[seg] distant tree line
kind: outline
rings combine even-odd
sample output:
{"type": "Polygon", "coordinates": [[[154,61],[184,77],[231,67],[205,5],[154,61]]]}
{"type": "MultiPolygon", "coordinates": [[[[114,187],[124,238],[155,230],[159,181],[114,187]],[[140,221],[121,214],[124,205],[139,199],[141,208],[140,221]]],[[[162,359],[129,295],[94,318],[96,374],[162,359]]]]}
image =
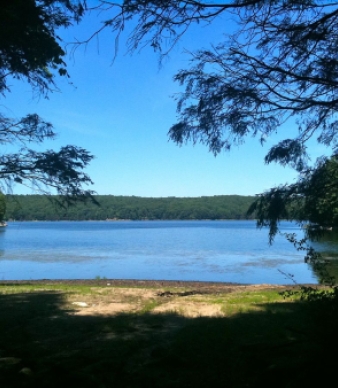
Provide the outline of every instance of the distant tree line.
{"type": "MultiPolygon", "coordinates": [[[[248,218],[246,212],[256,197],[233,195],[196,197],[184,198],[171,197],[159,198],[150,198],[131,196],[124,196],[102,195],[94,196],[99,205],[92,203],[80,203],[67,207],[61,207],[57,205],[56,201],[59,197],[48,197],[41,195],[7,195],[6,214],[5,218],[8,220],[86,220],[104,220],[108,219],[117,220],[127,219],[134,220],[183,220],[206,219],[244,219],[248,218]]],[[[254,214],[249,217],[254,219],[254,214]]]]}

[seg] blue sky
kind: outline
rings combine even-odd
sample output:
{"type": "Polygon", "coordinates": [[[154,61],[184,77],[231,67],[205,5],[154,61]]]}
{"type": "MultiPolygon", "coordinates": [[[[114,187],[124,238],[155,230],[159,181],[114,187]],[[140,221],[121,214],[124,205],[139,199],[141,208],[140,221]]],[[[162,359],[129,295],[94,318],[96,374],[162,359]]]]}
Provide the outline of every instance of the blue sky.
{"type": "MultiPolygon", "coordinates": [[[[71,76],[70,81],[61,78],[56,81],[60,90],[50,94],[48,99],[34,97],[28,84],[12,81],[12,90],[2,102],[2,107],[10,115],[18,117],[28,113],[36,113],[52,123],[59,135],[53,142],[46,142],[42,148],[56,149],[63,145],[74,144],[89,150],[95,157],[87,171],[95,183],[91,188],[99,194],[130,195],[153,197],[175,196],[180,197],[235,194],[246,195],[256,194],[280,183],[291,183],[296,176],[293,170],[273,164],[268,166],[264,164],[264,156],[278,138],[285,138],[288,132],[294,132],[292,125],[286,125],[281,133],[262,147],[257,139],[248,138],[245,145],[232,149],[230,153],[222,153],[215,158],[204,146],[190,144],[180,147],[168,140],[167,132],[176,119],[176,105],[172,96],[182,90],[172,79],[176,71],[187,66],[190,58],[183,49],[193,50],[222,40],[222,32],[232,24],[221,19],[207,27],[199,26],[192,28],[159,69],[157,56],[148,47],[139,53],[128,54],[121,39],[118,55],[113,65],[114,37],[110,32],[105,33],[86,47],[79,47],[73,55],[69,52],[67,56],[68,70],[71,76]]],[[[65,42],[84,38],[99,25],[96,16],[92,15],[76,27],[60,33],[65,42]]],[[[13,192],[31,194],[30,190],[16,186],[13,192]]]]}

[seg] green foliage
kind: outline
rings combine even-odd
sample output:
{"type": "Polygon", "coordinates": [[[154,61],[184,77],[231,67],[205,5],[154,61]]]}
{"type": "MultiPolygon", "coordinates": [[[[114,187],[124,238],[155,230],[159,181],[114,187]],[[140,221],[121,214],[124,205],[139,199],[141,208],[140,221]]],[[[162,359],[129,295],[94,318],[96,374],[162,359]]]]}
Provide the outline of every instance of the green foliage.
{"type": "Polygon", "coordinates": [[[293,289],[285,291],[282,294],[284,298],[298,298],[302,301],[315,302],[320,302],[321,304],[326,303],[331,305],[331,307],[337,307],[338,295],[338,291],[337,287],[319,288],[308,286],[300,286],[300,289],[293,289]]]}
{"type": "Polygon", "coordinates": [[[278,231],[278,222],[283,219],[294,220],[304,226],[308,236],[312,238],[318,237],[325,229],[338,227],[338,197],[337,193],[338,185],[338,156],[335,155],[330,158],[322,158],[317,162],[316,166],[303,171],[297,182],[291,185],[284,185],[273,188],[262,194],[254,201],[249,210],[249,214],[253,212],[257,215],[258,226],[268,226],[270,230],[271,241],[278,231]]]}
{"type": "Polygon", "coordinates": [[[6,198],[4,194],[0,192],[0,222],[4,220],[6,211],[6,198]]]}
{"type": "Polygon", "coordinates": [[[308,219],[311,223],[326,227],[338,226],[338,156],[335,155],[329,159],[324,159],[318,164],[316,168],[309,172],[303,182],[304,204],[300,213],[300,218],[303,220],[308,219]]]}
{"type": "Polygon", "coordinates": [[[188,198],[177,198],[173,197],[161,198],[124,197],[124,196],[99,195],[94,197],[99,206],[92,203],[79,203],[69,207],[59,207],[54,205],[54,202],[48,199],[61,199],[57,197],[47,197],[39,195],[9,195],[7,198],[7,205],[6,218],[18,220],[101,220],[112,219],[153,220],[169,220],[180,219],[184,220],[205,219],[245,219],[247,210],[255,197],[235,196],[223,196],[188,198]]]}
{"type": "Polygon", "coordinates": [[[46,93],[52,87],[55,74],[63,76],[67,75],[66,64],[63,59],[65,52],[60,45],[61,41],[55,32],[57,28],[70,26],[73,20],[79,20],[83,12],[83,6],[80,1],[68,0],[6,0],[1,3],[0,17],[0,92],[9,91],[9,86],[6,81],[9,76],[19,79],[24,79],[40,92],[46,93]]]}

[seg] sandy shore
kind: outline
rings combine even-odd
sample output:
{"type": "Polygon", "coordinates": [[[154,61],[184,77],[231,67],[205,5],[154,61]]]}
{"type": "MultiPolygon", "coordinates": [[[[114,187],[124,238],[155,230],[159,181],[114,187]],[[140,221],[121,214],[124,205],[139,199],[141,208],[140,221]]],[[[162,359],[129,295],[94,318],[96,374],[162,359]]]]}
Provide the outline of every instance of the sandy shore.
{"type": "MultiPolygon", "coordinates": [[[[102,287],[124,287],[131,288],[135,287],[156,288],[179,288],[196,289],[204,293],[230,292],[241,289],[251,290],[264,289],[288,289],[301,286],[302,285],[285,285],[263,284],[251,284],[229,283],[212,282],[192,281],[180,281],[158,280],[137,280],[107,279],[42,279],[40,280],[1,280],[0,285],[16,285],[31,284],[42,285],[46,284],[55,285],[59,284],[76,286],[77,285],[97,286],[102,287]]],[[[313,284],[306,284],[306,286],[316,286],[313,284]]]]}

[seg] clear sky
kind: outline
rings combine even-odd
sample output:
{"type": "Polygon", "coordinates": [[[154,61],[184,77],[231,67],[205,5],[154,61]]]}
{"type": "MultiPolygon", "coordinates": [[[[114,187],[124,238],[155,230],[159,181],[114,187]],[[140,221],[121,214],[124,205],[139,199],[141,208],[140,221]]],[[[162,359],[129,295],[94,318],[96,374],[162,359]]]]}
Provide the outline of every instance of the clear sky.
{"type": "MultiPolygon", "coordinates": [[[[157,56],[149,47],[131,56],[127,53],[122,39],[120,43],[118,55],[113,65],[114,37],[112,33],[105,33],[85,47],[79,48],[73,55],[67,54],[68,70],[72,79],[56,79],[60,90],[50,94],[48,99],[34,97],[29,85],[12,81],[12,91],[2,101],[2,108],[10,115],[16,117],[30,113],[36,113],[52,123],[59,136],[52,142],[46,142],[43,147],[56,149],[63,145],[74,144],[89,150],[95,157],[87,171],[95,183],[92,188],[99,194],[130,195],[153,197],[175,196],[179,197],[235,194],[246,195],[256,194],[280,183],[291,183],[296,176],[295,171],[274,164],[268,166],[264,164],[264,156],[279,137],[267,142],[263,148],[257,139],[248,138],[246,144],[238,148],[233,148],[230,153],[223,152],[215,158],[204,146],[190,144],[180,147],[168,140],[167,132],[176,119],[176,105],[172,97],[182,89],[172,79],[176,71],[187,66],[190,58],[183,49],[193,50],[221,41],[224,29],[229,27],[228,21],[220,20],[207,27],[199,26],[192,28],[159,69],[157,56]]],[[[66,42],[86,37],[99,25],[96,16],[92,15],[75,28],[71,28],[59,34],[66,42]]],[[[287,138],[287,132],[293,133],[292,124],[283,128],[280,138],[287,138]]],[[[17,186],[14,193],[32,193],[17,186]]]]}

